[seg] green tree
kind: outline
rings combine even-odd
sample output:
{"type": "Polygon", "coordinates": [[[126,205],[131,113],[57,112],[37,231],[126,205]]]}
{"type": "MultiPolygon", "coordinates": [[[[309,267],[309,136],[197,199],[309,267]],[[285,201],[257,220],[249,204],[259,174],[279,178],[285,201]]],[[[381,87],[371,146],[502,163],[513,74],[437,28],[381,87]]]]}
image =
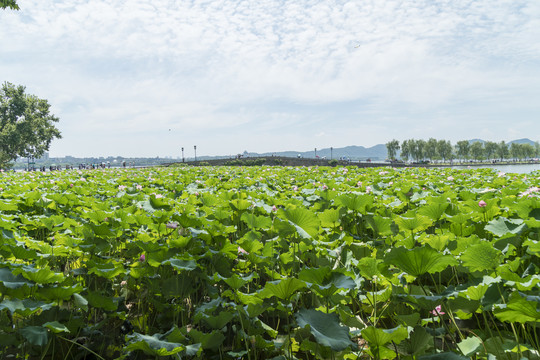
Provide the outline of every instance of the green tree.
{"type": "Polygon", "coordinates": [[[453,159],[453,148],[450,141],[440,140],[437,143],[437,151],[440,156],[444,161],[453,159]]]}
{"type": "Polygon", "coordinates": [[[50,106],[48,102],[33,95],[25,94],[25,86],[16,86],[5,81],[0,90],[0,166],[5,167],[7,163],[14,160],[19,157],[41,157],[43,153],[49,149],[50,144],[54,138],[61,138],[60,132],[54,125],[59,119],[50,113],[50,106]]]}
{"type": "Polygon", "coordinates": [[[501,161],[509,157],[509,152],[508,145],[504,142],[506,141],[501,141],[498,145],[497,154],[501,161]]]}
{"type": "Polygon", "coordinates": [[[437,147],[437,140],[434,138],[429,138],[425,145],[424,152],[425,155],[428,159],[433,160],[440,156],[439,155],[437,147]]]}
{"type": "Polygon", "coordinates": [[[485,154],[487,159],[490,160],[496,155],[498,147],[497,143],[491,141],[487,141],[485,144],[485,154]]]}
{"type": "Polygon", "coordinates": [[[463,140],[457,142],[457,154],[461,160],[467,159],[469,155],[470,151],[470,145],[469,141],[465,140],[463,140]]]}
{"type": "Polygon", "coordinates": [[[475,160],[481,160],[484,156],[484,146],[482,142],[478,141],[475,142],[470,145],[470,152],[472,156],[475,160]]]}
{"type": "Polygon", "coordinates": [[[510,144],[510,154],[513,159],[516,160],[519,158],[522,158],[522,154],[521,156],[522,150],[520,144],[514,142],[510,144]]]}
{"type": "Polygon", "coordinates": [[[0,0],[0,8],[3,9],[9,8],[14,10],[18,10],[20,9],[15,0],[0,0]]]}
{"type": "Polygon", "coordinates": [[[536,158],[540,157],[540,144],[537,140],[534,144],[534,155],[536,158]]]}
{"type": "Polygon", "coordinates": [[[401,145],[401,151],[400,155],[401,157],[404,161],[408,161],[411,154],[409,142],[409,140],[404,140],[401,145]]]}
{"type": "Polygon", "coordinates": [[[400,141],[393,139],[395,140],[390,141],[387,143],[386,144],[387,149],[388,157],[390,160],[395,160],[396,154],[400,147],[399,142],[400,141]]]}

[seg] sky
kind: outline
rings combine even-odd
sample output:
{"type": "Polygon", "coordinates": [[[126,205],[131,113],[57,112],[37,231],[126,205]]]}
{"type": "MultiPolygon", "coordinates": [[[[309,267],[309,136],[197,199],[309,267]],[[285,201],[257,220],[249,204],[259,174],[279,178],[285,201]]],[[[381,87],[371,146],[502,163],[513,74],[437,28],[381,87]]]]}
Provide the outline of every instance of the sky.
{"type": "Polygon", "coordinates": [[[73,156],[179,157],[184,146],[186,157],[197,155],[227,155],[248,152],[298,151],[355,145],[368,147],[394,140],[439,138],[452,141],[478,138],[494,141],[528,138],[540,141],[540,1],[520,0],[98,0],[19,0],[20,11],[0,10],[0,81],[26,86],[26,92],[48,100],[63,137],[51,143],[50,157],[73,156]]]}

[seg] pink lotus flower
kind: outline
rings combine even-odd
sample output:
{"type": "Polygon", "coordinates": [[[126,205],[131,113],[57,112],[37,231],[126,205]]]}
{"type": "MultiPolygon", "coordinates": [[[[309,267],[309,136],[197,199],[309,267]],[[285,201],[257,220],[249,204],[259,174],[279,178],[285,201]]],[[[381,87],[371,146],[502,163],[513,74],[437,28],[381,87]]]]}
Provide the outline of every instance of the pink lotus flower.
{"type": "Polygon", "coordinates": [[[142,188],[142,185],[136,185],[136,189],[138,190],[142,190],[143,186],[142,188]]]}
{"type": "Polygon", "coordinates": [[[144,253],[140,255],[139,260],[140,262],[144,262],[145,260],[145,254],[144,253]]]}
{"type": "Polygon", "coordinates": [[[366,189],[366,193],[370,193],[372,190],[371,186],[367,186],[366,189]]]}
{"type": "Polygon", "coordinates": [[[71,188],[75,185],[72,183],[69,185],[70,187],[71,188]]]}
{"type": "Polygon", "coordinates": [[[245,250],[239,246],[238,249],[238,253],[241,254],[249,255],[249,253],[245,250]]]}
{"type": "Polygon", "coordinates": [[[480,208],[481,206],[482,208],[487,206],[487,204],[484,200],[480,200],[478,204],[480,208]]]}
{"type": "Polygon", "coordinates": [[[274,205],[273,204],[272,209],[273,212],[277,211],[277,209],[276,205],[274,205]]]}
{"type": "Polygon", "coordinates": [[[119,189],[121,191],[126,189],[126,186],[124,185],[119,185],[118,187],[118,191],[119,189]]]}
{"type": "Polygon", "coordinates": [[[431,315],[432,314],[436,316],[443,315],[446,313],[442,311],[441,305],[437,305],[435,309],[431,311],[431,315]]]}
{"type": "Polygon", "coordinates": [[[448,175],[447,180],[452,181],[454,180],[454,177],[450,176],[449,177],[448,175]]]}
{"type": "Polygon", "coordinates": [[[172,229],[176,229],[178,226],[178,224],[176,223],[167,223],[166,227],[172,229]]]}
{"type": "Polygon", "coordinates": [[[358,181],[357,184],[358,187],[361,187],[362,186],[362,182],[360,181],[358,181]]]}
{"type": "Polygon", "coordinates": [[[298,191],[298,187],[296,186],[294,186],[293,189],[293,191],[298,191]]]}
{"type": "Polygon", "coordinates": [[[323,187],[323,190],[327,190],[328,189],[327,185],[323,185],[322,189],[323,187]]]}

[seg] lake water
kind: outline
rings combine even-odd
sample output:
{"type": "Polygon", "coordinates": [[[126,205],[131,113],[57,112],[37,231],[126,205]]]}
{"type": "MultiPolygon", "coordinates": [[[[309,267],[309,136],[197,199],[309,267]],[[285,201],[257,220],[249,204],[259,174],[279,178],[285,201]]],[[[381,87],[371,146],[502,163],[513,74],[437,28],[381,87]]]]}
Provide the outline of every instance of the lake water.
{"type": "MultiPolygon", "coordinates": [[[[503,165],[492,164],[480,165],[471,166],[470,168],[491,168],[501,172],[510,173],[514,173],[523,174],[530,173],[537,170],[540,170],[540,162],[535,164],[503,165]]],[[[452,166],[453,169],[470,169],[466,164],[462,166],[452,166]]]]}

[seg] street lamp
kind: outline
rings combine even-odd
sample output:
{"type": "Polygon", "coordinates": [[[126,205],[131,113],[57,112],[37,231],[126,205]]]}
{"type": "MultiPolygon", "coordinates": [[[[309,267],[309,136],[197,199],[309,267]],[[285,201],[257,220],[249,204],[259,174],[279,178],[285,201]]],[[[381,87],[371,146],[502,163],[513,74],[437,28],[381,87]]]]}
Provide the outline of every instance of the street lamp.
{"type": "Polygon", "coordinates": [[[181,148],[182,154],[182,161],[184,164],[184,147],[181,148]]]}
{"type": "Polygon", "coordinates": [[[329,148],[331,149],[331,161],[333,158],[333,147],[329,148]]]}
{"type": "Polygon", "coordinates": [[[197,146],[195,145],[194,145],[195,159],[195,161],[197,161],[196,154],[196,150],[197,146]]]}

